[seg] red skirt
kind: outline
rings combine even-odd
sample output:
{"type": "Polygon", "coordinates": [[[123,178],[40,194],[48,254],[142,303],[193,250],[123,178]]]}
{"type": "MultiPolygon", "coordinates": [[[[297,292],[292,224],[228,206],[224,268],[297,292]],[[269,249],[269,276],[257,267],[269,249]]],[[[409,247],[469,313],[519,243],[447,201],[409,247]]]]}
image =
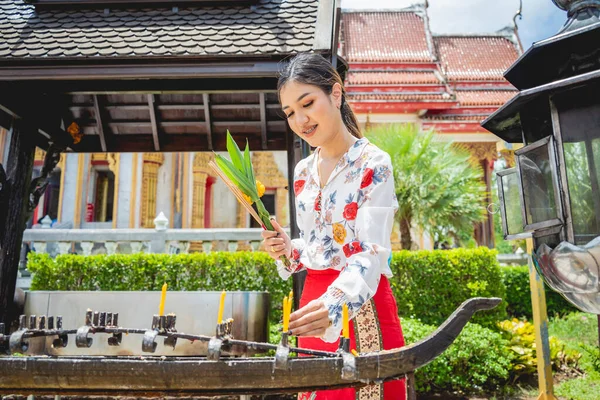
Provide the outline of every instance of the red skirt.
{"type": "MultiPolygon", "coordinates": [[[[350,331],[351,349],[355,349],[360,353],[399,348],[405,344],[398,314],[396,302],[387,278],[382,276],[375,296],[361,308],[361,310],[350,323],[350,331]]],[[[371,385],[357,390],[353,388],[335,390],[317,391],[316,400],[343,400],[366,399],[406,400],[406,390],[405,379],[386,382],[382,385],[371,385]]],[[[340,271],[329,269],[321,271],[309,269],[300,301],[300,307],[321,296],[338,276],[340,271]]],[[[319,338],[307,337],[298,337],[299,347],[335,352],[339,345],[339,340],[334,343],[327,343],[319,338]]],[[[298,399],[309,399],[312,393],[300,393],[298,399]]]]}

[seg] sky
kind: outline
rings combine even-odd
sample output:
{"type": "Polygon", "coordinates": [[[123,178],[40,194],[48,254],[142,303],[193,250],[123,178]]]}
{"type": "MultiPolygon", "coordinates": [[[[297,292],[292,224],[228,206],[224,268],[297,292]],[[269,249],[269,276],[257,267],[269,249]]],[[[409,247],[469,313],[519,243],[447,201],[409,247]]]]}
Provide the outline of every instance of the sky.
{"type": "MultiPolygon", "coordinates": [[[[496,31],[513,24],[513,17],[519,7],[519,0],[429,0],[429,8],[430,26],[433,32],[438,34],[449,33],[487,33],[496,31]]],[[[558,32],[567,19],[565,11],[561,10],[553,4],[552,0],[523,0],[522,19],[517,19],[521,41],[524,49],[528,49],[532,43],[552,36],[558,32]]],[[[409,6],[415,3],[423,3],[425,0],[342,0],[342,8],[361,9],[397,9],[409,6]]]]}

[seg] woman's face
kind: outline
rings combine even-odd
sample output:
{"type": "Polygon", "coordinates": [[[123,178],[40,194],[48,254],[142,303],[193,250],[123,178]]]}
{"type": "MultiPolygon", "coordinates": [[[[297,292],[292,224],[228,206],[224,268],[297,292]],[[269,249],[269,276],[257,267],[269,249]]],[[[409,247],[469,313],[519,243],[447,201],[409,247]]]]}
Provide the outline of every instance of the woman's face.
{"type": "Polygon", "coordinates": [[[330,95],[323,92],[319,87],[300,83],[293,81],[288,81],[280,91],[280,98],[282,109],[293,132],[306,141],[312,147],[317,147],[327,143],[341,132],[343,124],[338,106],[341,98],[341,87],[337,82],[334,86],[330,95]]]}

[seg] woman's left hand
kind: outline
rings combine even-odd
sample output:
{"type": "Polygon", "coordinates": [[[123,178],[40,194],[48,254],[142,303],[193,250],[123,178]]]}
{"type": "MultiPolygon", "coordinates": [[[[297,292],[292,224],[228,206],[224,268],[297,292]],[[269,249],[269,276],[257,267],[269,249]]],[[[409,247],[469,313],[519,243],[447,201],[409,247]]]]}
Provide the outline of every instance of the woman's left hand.
{"type": "Polygon", "coordinates": [[[322,300],[317,299],[312,301],[290,315],[289,329],[294,336],[311,336],[320,337],[324,335],[327,328],[330,326],[329,313],[322,300]]]}

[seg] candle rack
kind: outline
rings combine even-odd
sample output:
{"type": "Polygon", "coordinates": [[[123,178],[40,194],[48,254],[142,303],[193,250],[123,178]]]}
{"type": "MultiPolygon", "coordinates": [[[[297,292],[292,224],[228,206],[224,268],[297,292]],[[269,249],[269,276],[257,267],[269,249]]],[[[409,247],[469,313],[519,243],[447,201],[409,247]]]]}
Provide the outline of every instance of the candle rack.
{"type": "Polygon", "coordinates": [[[139,396],[142,387],[145,395],[155,396],[201,394],[212,395],[238,393],[252,394],[259,393],[304,392],[336,387],[358,387],[374,382],[397,378],[431,361],[449,346],[475,311],[494,308],[501,299],[471,299],[463,304],[436,332],[419,342],[402,348],[364,354],[357,357],[351,353],[349,339],[342,337],[338,351],[331,352],[289,347],[289,332],[283,332],[279,345],[233,339],[231,319],[217,325],[214,336],[187,334],[175,331],[175,315],[163,317],[154,316],[150,329],[136,329],[120,327],[117,314],[87,310],[84,325],[77,329],[63,329],[61,317],[31,316],[21,315],[18,330],[9,335],[0,330],[0,348],[6,348],[11,355],[0,357],[0,394],[55,394],[72,395],[99,395],[114,394],[139,396]],[[155,349],[154,342],[160,336],[165,337],[173,348],[182,340],[207,342],[213,350],[208,357],[135,356],[97,357],[84,356],[52,357],[25,354],[32,338],[54,339],[54,343],[66,346],[70,335],[76,335],[76,346],[85,348],[93,345],[95,335],[107,336],[114,346],[119,346],[121,334],[142,335],[151,351],[155,349]],[[276,357],[221,357],[221,352],[233,346],[264,352],[275,350],[276,357]],[[293,352],[306,357],[288,357],[293,352]],[[147,340],[148,331],[152,332],[152,341],[147,340]],[[175,385],[172,376],[178,377],[175,385]],[[79,368],[73,369],[74,362],[79,368]]]}

